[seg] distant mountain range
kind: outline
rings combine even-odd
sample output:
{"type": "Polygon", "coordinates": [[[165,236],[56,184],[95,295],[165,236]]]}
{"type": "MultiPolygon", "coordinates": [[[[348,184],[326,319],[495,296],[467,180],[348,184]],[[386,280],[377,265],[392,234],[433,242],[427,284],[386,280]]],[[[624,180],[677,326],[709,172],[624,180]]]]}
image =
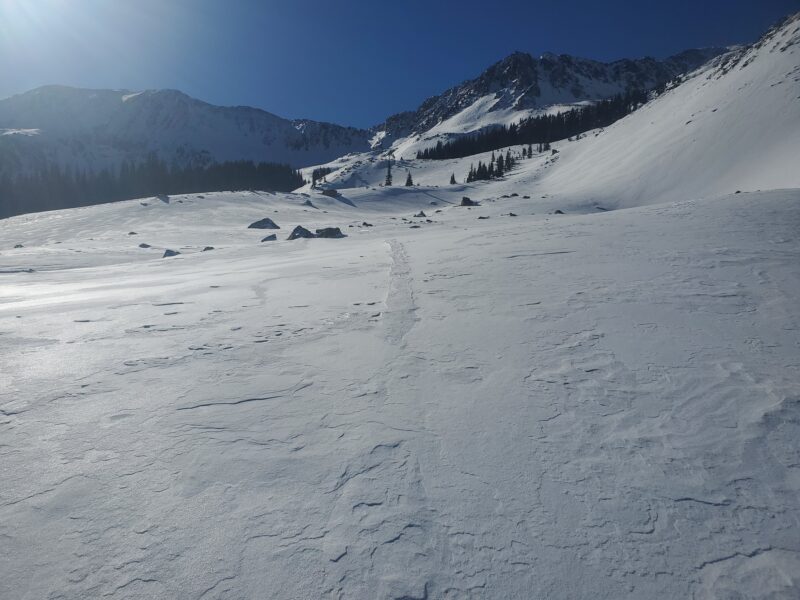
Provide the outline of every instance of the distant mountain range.
{"type": "Polygon", "coordinates": [[[13,175],[52,166],[80,171],[116,170],[126,161],[138,163],[154,152],[162,161],[182,166],[196,166],[231,160],[245,160],[286,163],[298,167],[324,163],[346,154],[384,148],[413,133],[422,138],[427,131],[458,134],[508,121],[548,107],[606,98],[631,88],[650,89],[699,67],[724,51],[716,49],[690,50],[661,61],[649,58],[606,63],[567,56],[546,54],[538,58],[518,52],[493,65],[475,79],[467,81],[423,102],[417,110],[391,116],[382,124],[366,130],[310,120],[289,120],[253,107],[216,107],[175,90],[155,90],[141,91],[80,89],[62,86],[46,86],[0,101],[0,175],[13,175]]]}

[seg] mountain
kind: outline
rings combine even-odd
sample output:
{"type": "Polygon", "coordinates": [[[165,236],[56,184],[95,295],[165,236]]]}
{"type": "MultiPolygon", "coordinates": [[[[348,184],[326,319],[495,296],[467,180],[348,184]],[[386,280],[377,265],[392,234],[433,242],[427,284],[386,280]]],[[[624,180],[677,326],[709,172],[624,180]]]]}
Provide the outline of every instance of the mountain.
{"type": "Polygon", "coordinates": [[[413,132],[458,133],[514,119],[551,106],[606,98],[632,87],[650,89],[699,66],[720,50],[691,50],[662,61],[649,58],[606,63],[567,56],[544,55],[540,58],[517,52],[490,67],[478,77],[427,100],[416,111],[392,116],[382,125],[366,130],[310,120],[288,120],[259,109],[247,107],[220,107],[192,98],[177,90],[93,90],[49,85],[0,101],[0,174],[29,172],[51,164],[70,169],[92,171],[118,168],[124,161],[141,162],[152,152],[168,163],[191,167],[228,160],[276,161],[300,167],[324,163],[345,154],[389,147],[394,141],[413,132]]]}
{"type": "MultiPolygon", "coordinates": [[[[747,191],[800,187],[800,172],[796,165],[800,147],[800,14],[791,16],[771,29],[756,43],[732,49],[677,80],[644,105],[607,128],[552,144],[557,154],[544,153],[522,161],[500,181],[472,184],[467,193],[480,197],[494,197],[515,192],[536,197],[556,197],[575,209],[620,208],[747,191]]],[[[451,160],[414,160],[416,149],[432,147],[439,139],[455,136],[440,132],[459,119],[467,122],[468,109],[424,132],[396,140],[392,149],[396,174],[411,171],[414,182],[426,186],[447,186],[452,173],[461,185],[471,165],[491,161],[491,152],[451,160]]],[[[385,178],[387,153],[374,153],[344,157],[327,165],[331,170],[324,185],[337,188],[379,186],[385,178]]],[[[473,113],[473,124],[496,117],[485,111],[473,113]]],[[[464,93],[480,94],[488,88],[476,85],[464,87],[464,93]]],[[[519,146],[510,150],[519,154],[519,146]]]]}
{"type": "Polygon", "coordinates": [[[153,151],[165,162],[188,166],[228,160],[246,160],[287,163],[297,167],[326,161],[346,153],[368,149],[370,133],[364,130],[309,120],[288,120],[259,109],[247,107],[219,107],[201,101],[174,90],[152,90],[140,92],[80,89],[61,86],[47,86],[0,101],[0,171],[17,173],[49,164],[91,171],[117,167],[125,160],[140,161],[153,151]]]}
{"type": "Polygon", "coordinates": [[[595,136],[589,136],[575,143],[565,143],[555,164],[543,171],[536,183],[549,190],[581,199],[598,201],[609,207],[635,206],[675,200],[684,197],[701,197],[764,189],[800,187],[800,171],[797,160],[800,155],[800,16],[799,12],[770,29],[758,42],[720,56],[695,75],[595,136]]]}
{"type": "Polygon", "coordinates": [[[491,66],[475,79],[469,80],[423,102],[417,110],[391,116],[380,128],[390,137],[395,138],[428,131],[436,127],[442,132],[461,133],[487,125],[507,122],[507,113],[545,109],[549,107],[607,98],[630,89],[652,89],[699,67],[726,50],[719,48],[689,50],[660,61],[653,58],[627,59],[607,63],[565,55],[545,54],[538,58],[522,52],[516,52],[491,66]],[[474,113],[465,118],[455,118],[466,113],[474,113]],[[440,127],[450,119],[449,127],[440,127]]]}

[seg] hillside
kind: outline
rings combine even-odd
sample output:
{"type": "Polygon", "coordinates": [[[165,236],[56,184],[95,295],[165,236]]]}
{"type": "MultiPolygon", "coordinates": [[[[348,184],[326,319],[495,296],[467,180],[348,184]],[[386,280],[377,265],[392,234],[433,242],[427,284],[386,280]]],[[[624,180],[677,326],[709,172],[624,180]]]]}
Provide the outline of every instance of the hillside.
{"type": "Polygon", "coordinates": [[[199,165],[230,160],[288,163],[295,167],[326,161],[349,152],[368,150],[369,131],[306,120],[287,120],[262,110],[248,107],[217,107],[195,99],[175,90],[153,90],[138,92],[119,90],[91,90],[54,86],[47,86],[0,101],[0,174],[14,174],[51,165],[96,172],[105,168],[116,169],[125,161],[141,162],[152,152],[168,164],[199,165]]]}
{"type": "MultiPolygon", "coordinates": [[[[758,42],[721,55],[639,109],[604,130],[589,131],[578,140],[564,140],[552,145],[557,154],[547,152],[519,162],[517,168],[496,183],[478,184],[479,196],[494,196],[515,192],[540,197],[558,198],[569,206],[615,208],[765,189],[800,187],[800,171],[795,166],[800,147],[800,15],[794,15],[766,33],[758,42]]],[[[417,184],[447,186],[452,173],[461,185],[471,165],[490,160],[491,152],[452,160],[414,160],[415,148],[431,147],[435,141],[414,136],[398,141],[391,152],[350,155],[325,164],[334,171],[326,177],[325,187],[343,188],[382,185],[388,160],[392,155],[397,184],[403,182],[408,170],[417,184]]],[[[521,154],[521,146],[499,150],[521,154]]],[[[309,179],[311,169],[303,171],[309,179]]]]}

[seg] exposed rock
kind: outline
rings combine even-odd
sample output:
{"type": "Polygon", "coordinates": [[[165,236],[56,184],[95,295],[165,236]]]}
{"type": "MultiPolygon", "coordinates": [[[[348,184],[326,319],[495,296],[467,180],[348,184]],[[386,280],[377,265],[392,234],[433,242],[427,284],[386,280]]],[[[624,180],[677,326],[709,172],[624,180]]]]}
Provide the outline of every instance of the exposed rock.
{"type": "Polygon", "coordinates": [[[564,213],[564,212],[560,210],[556,210],[553,214],[559,215],[563,215],[564,213]]]}
{"type": "Polygon", "coordinates": [[[423,210],[418,213],[413,215],[414,217],[421,218],[425,218],[426,216],[426,215],[423,210]]]}
{"type": "Polygon", "coordinates": [[[478,206],[478,203],[465,196],[466,197],[462,197],[461,204],[461,206],[468,206],[466,207],[478,206]]]}
{"type": "Polygon", "coordinates": [[[212,246],[205,246],[202,250],[203,252],[210,251],[214,250],[215,248],[212,246]]]}
{"type": "Polygon", "coordinates": [[[129,232],[128,233],[129,236],[135,235],[138,235],[137,232],[133,231],[131,231],[129,232]]]}
{"type": "Polygon", "coordinates": [[[312,238],[317,237],[312,233],[300,225],[296,226],[287,239],[292,240],[300,238],[312,238]]]}
{"type": "Polygon", "coordinates": [[[281,229],[272,219],[268,218],[264,218],[249,225],[248,228],[255,229],[281,229]]]}
{"type": "Polygon", "coordinates": [[[479,216],[478,219],[481,220],[485,220],[491,218],[488,216],[479,216]]]}
{"type": "Polygon", "coordinates": [[[362,221],[362,226],[367,227],[373,227],[373,224],[369,223],[365,221],[363,223],[362,221]]]}
{"type": "Polygon", "coordinates": [[[346,237],[341,231],[339,227],[327,227],[329,228],[316,229],[316,237],[323,238],[327,238],[336,239],[346,237]]]}
{"type": "Polygon", "coordinates": [[[138,247],[141,248],[149,248],[152,246],[146,243],[140,243],[138,247]]]}
{"type": "Polygon", "coordinates": [[[408,228],[416,229],[422,227],[419,225],[412,225],[408,228]]]}
{"type": "Polygon", "coordinates": [[[337,190],[333,189],[325,189],[321,191],[321,194],[325,196],[335,198],[339,196],[339,192],[337,190]]]}
{"type": "Polygon", "coordinates": [[[510,212],[508,216],[513,217],[519,216],[518,215],[512,212],[510,212]]]}
{"type": "Polygon", "coordinates": [[[24,244],[16,244],[14,247],[16,249],[25,247],[22,245],[24,244]]]}
{"type": "Polygon", "coordinates": [[[172,257],[182,254],[178,251],[175,251],[170,249],[166,249],[162,257],[163,258],[172,257]]]}
{"type": "Polygon", "coordinates": [[[277,241],[277,237],[276,234],[271,234],[261,239],[261,242],[277,241]]]}

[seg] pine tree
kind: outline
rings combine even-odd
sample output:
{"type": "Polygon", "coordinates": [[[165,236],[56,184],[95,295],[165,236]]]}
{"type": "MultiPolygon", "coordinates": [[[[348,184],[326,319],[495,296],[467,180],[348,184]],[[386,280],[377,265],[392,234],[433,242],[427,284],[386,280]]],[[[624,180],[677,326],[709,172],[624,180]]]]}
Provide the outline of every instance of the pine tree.
{"type": "Polygon", "coordinates": [[[387,172],[385,182],[385,186],[392,186],[392,179],[391,164],[391,160],[390,158],[387,162],[387,172]]]}
{"type": "Polygon", "coordinates": [[[454,173],[452,175],[451,173],[450,184],[451,185],[455,185],[456,183],[456,181],[454,173]]]}
{"type": "Polygon", "coordinates": [[[497,177],[501,177],[503,175],[505,167],[505,161],[501,153],[497,160],[495,169],[495,173],[497,177]]]}
{"type": "Polygon", "coordinates": [[[407,178],[405,184],[406,187],[411,187],[414,185],[410,171],[407,171],[407,178]]]}

